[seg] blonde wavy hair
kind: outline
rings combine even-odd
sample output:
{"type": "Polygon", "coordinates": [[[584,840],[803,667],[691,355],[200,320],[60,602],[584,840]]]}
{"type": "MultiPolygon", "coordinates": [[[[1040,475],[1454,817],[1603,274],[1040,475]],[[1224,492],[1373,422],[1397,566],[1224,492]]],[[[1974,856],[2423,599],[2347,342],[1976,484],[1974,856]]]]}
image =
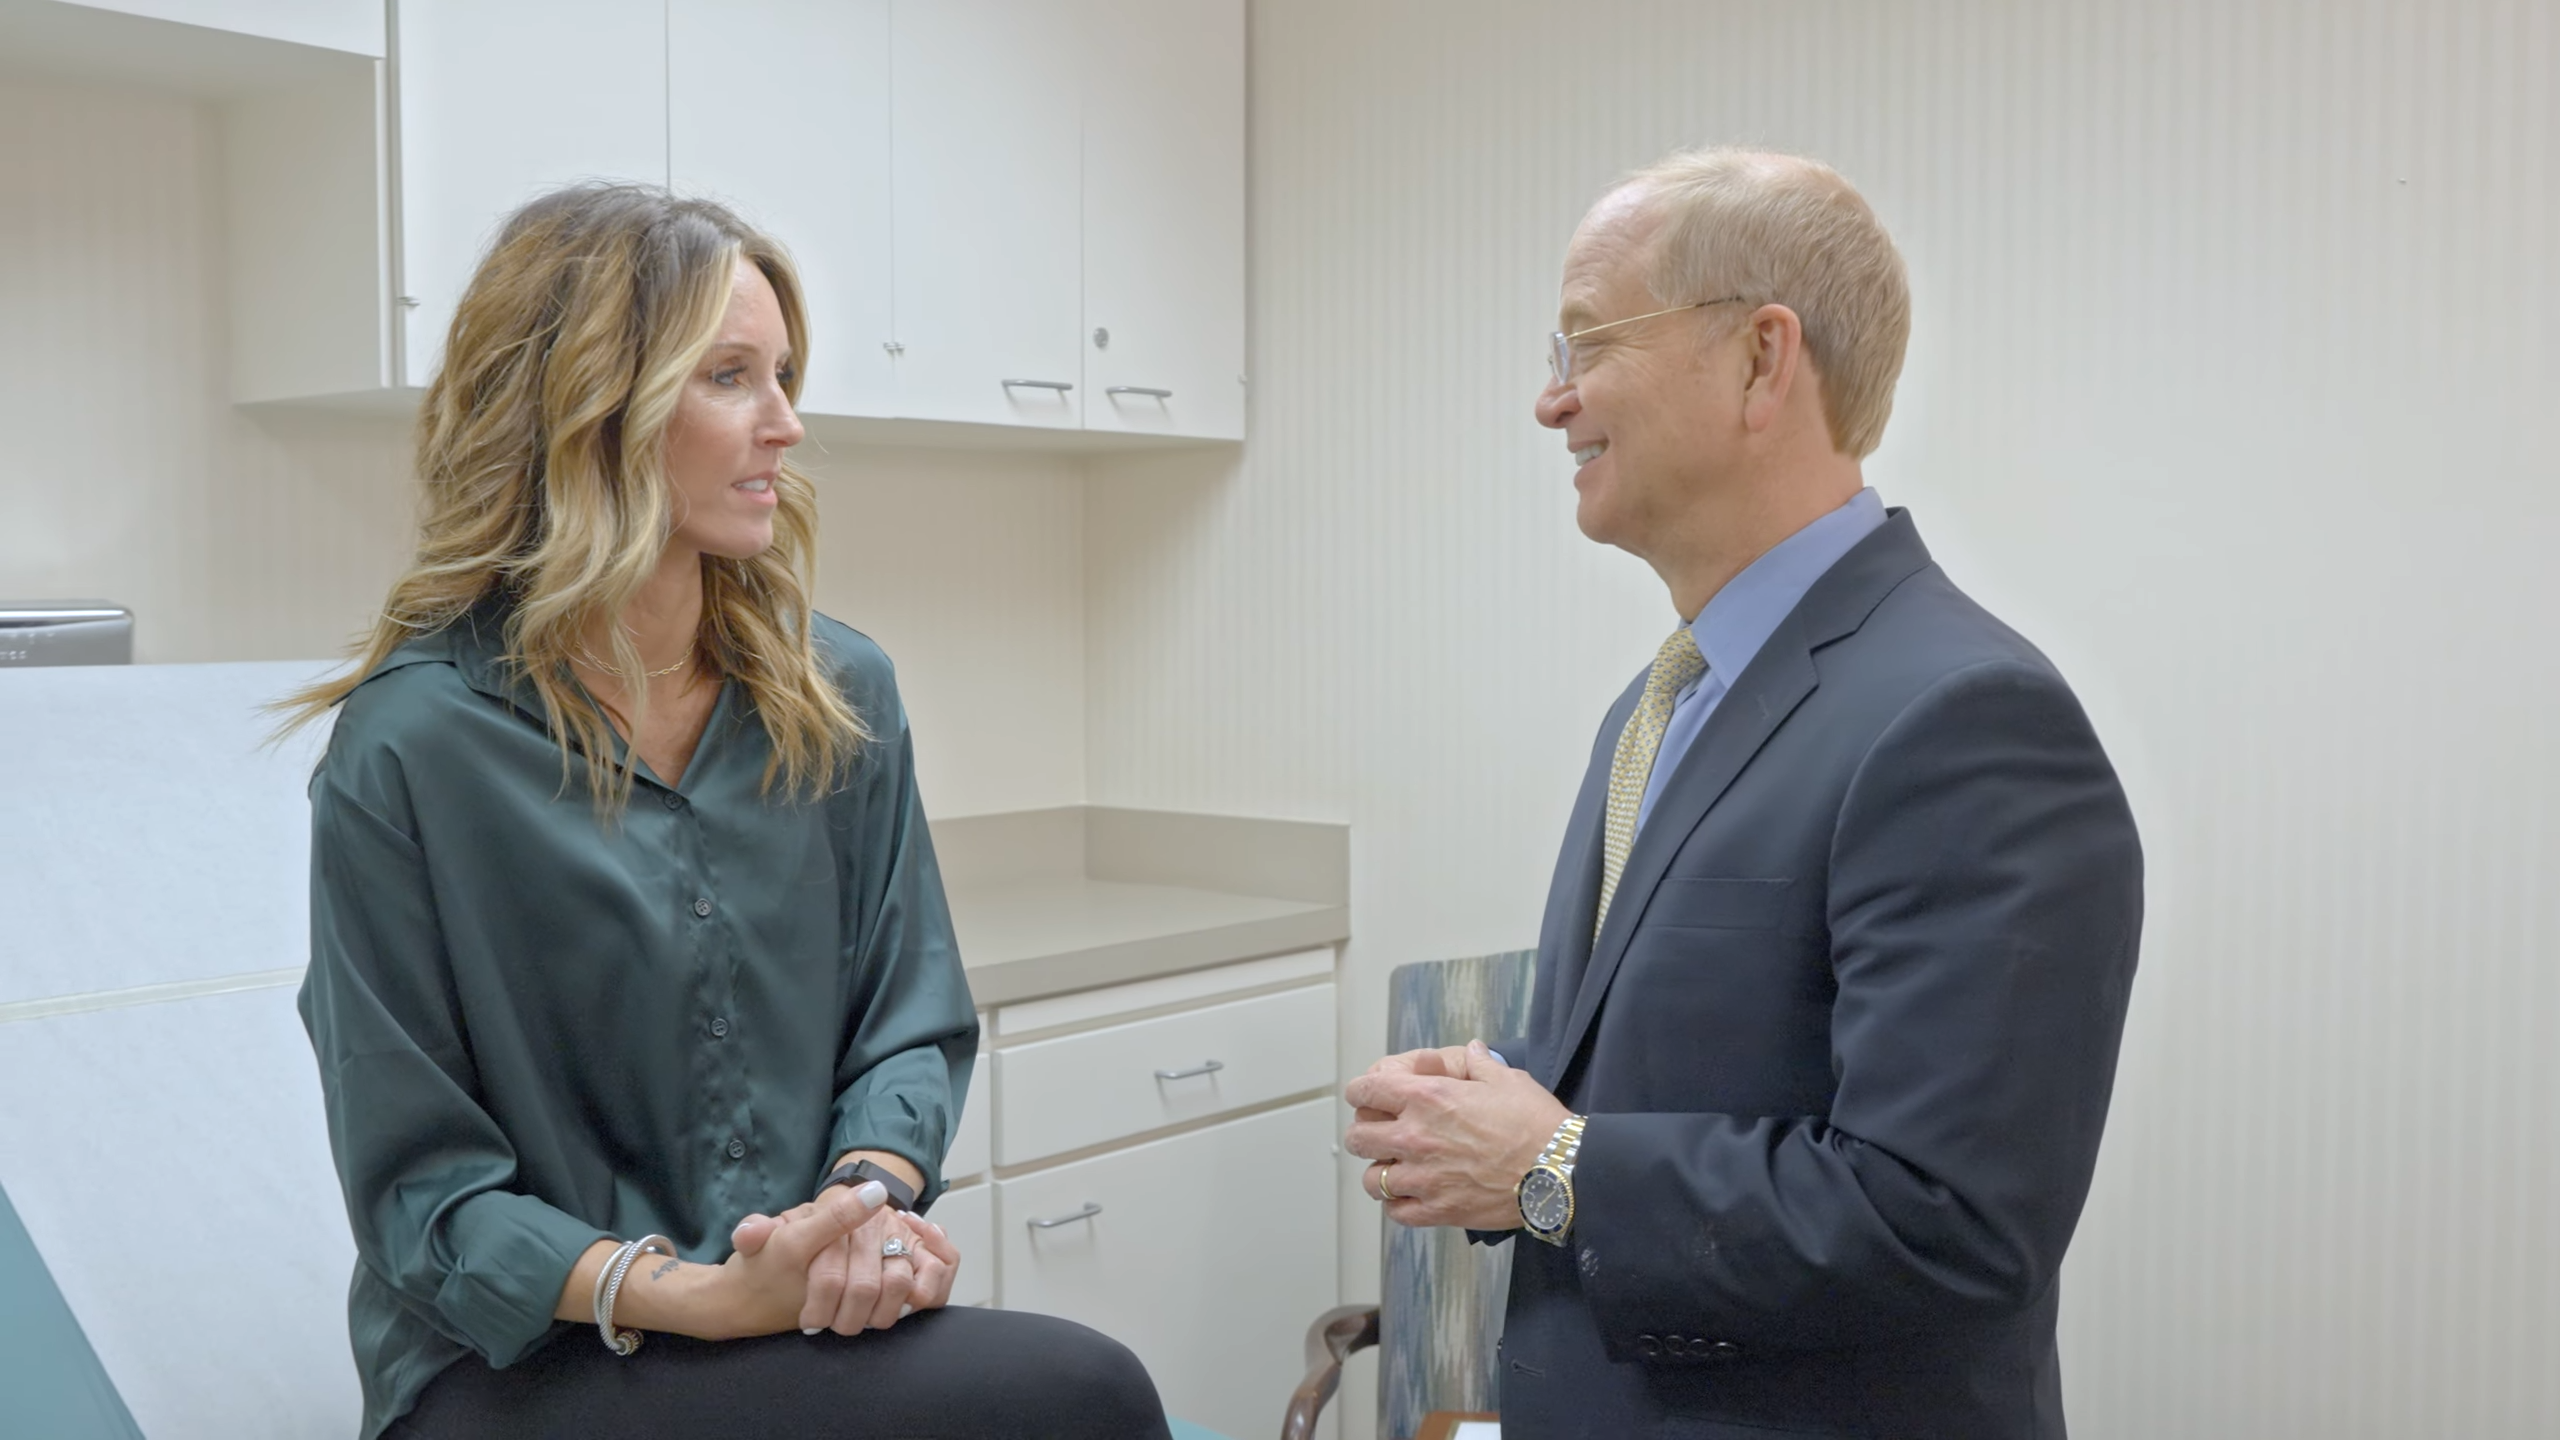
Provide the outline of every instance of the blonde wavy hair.
{"type": "MultiPolygon", "coordinates": [[[[628,803],[636,760],[616,766],[611,721],[569,668],[597,621],[612,635],[612,666],[628,678],[635,729],[648,705],[644,667],[618,619],[657,567],[675,523],[663,445],[680,394],[723,322],[738,261],[755,264],[779,298],[795,366],[782,382],[795,406],[808,353],[808,321],[796,273],[782,248],[719,205],[646,186],[593,184],[565,188],[530,202],[508,220],[460,301],[420,414],[416,465],[423,492],[418,548],[346,672],[279,701],[288,732],[326,715],[402,644],[441,630],[493,596],[503,602],[505,661],[532,684],[562,755],[564,794],[578,754],[601,814],[628,803]]],[[[811,631],[817,513],[813,484],[787,462],[780,468],[773,545],[751,560],[702,556],[704,605],[696,660],[743,683],[772,742],[764,788],[814,796],[830,789],[870,733],[816,657],[811,631]]]]}

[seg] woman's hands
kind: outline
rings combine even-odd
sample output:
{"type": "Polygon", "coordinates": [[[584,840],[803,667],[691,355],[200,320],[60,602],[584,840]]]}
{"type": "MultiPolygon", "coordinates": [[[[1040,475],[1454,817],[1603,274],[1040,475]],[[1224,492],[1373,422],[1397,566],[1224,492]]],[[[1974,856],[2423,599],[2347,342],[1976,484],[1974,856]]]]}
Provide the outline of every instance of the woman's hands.
{"type": "MultiPolygon", "coordinates": [[[[820,1290],[823,1276],[842,1275],[847,1246],[897,1220],[899,1213],[886,1207],[886,1190],[875,1182],[857,1186],[837,1186],[779,1218],[752,1216],[738,1227],[733,1253],[719,1268],[734,1275],[734,1293],[751,1328],[739,1330],[739,1337],[824,1328],[808,1319],[824,1302],[830,1319],[843,1296],[820,1290]],[[741,1240],[755,1221],[762,1221],[764,1231],[752,1247],[741,1240]]],[[[875,1240],[870,1247],[876,1270],[879,1245],[875,1240]]]]}
{"type": "MultiPolygon", "coordinates": [[[[961,1256],[943,1228],[920,1217],[884,1207],[840,1241],[816,1252],[806,1264],[804,1302],[797,1321],[805,1334],[827,1329],[848,1336],[866,1329],[886,1329],[913,1312],[947,1305],[961,1256]],[[894,1238],[908,1251],[902,1256],[885,1256],[882,1249],[894,1238]]],[[[732,1236],[738,1255],[769,1255],[808,1211],[845,1190],[840,1186],[779,1218],[753,1214],[741,1222],[732,1236]]]]}
{"type": "MultiPolygon", "coordinates": [[[[843,1250],[851,1236],[896,1213],[885,1208],[886,1191],[876,1183],[855,1187],[836,1187],[778,1220],[764,1219],[754,1247],[742,1247],[717,1266],[646,1255],[633,1262],[615,1301],[613,1319],[618,1326],[720,1340],[766,1335],[802,1327],[801,1314],[809,1305],[812,1276],[823,1256],[843,1250]]],[[[555,1315],[564,1320],[591,1321],[596,1278],[617,1248],[612,1240],[599,1240],[581,1256],[565,1285],[555,1315]]]]}

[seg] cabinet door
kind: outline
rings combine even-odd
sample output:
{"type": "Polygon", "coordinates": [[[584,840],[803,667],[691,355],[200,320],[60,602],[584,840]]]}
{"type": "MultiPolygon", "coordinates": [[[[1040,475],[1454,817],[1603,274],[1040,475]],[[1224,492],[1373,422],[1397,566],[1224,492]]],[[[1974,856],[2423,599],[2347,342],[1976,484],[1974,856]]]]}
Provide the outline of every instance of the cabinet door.
{"type": "Polygon", "coordinates": [[[411,0],[396,7],[402,384],[425,385],[434,372],[459,298],[500,222],[522,203],[551,188],[582,178],[667,182],[666,33],[663,9],[622,0],[411,0]]]}
{"type": "Polygon", "coordinates": [[[1302,1373],[1304,1332],[1312,1319],[1336,1302],[1335,1103],[1321,1098],[996,1184],[1002,1307],[1062,1315],[1129,1344],[1152,1374],[1170,1413],[1235,1436],[1271,1433],[1302,1373]]]}
{"type": "Polygon", "coordinates": [[[893,0],[895,303],[899,414],[923,419],[1061,427],[1080,424],[1081,243],[1079,211],[1079,6],[1047,0],[893,0]]]}
{"type": "Polygon", "coordinates": [[[891,291],[889,0],[668,0],[668,171],[675,191],[723,201],[790,250],[805,291],[811,333],[800,409],[810,414],[893,415],[896,378],[884,346],[891,338],[891,291]]]}
{"type": "Polygon", "coordinates": [[[991,1305],[995,1302],[998,1256],[994,1243],[993,1186],[980,1182],[946,1192],[932,1208],[929,1218],[945,1230],[962,1257],[948,1303],[955,1305],[991,1305]]]}
{"type": "Polygon", "coordinates": [[[1241,440],[1244,426],[1245,224],[1244,6],[1241,0],[1086,0],[1083,152],[1085,275],[1086,428],[1241,440]]]}
{"type": "MultiPolygon", "coordinates": [[[[944,1158],[943,1173],[946,1179],[958,1179],[983,1174],[992,1168],[991,1119],[996,1085],[993,1078],[994,1056],[982,1050],[973,1069],[971,1090],[962,1097],[960,1117],[951,1143],[944,1158]]],[[[982,1034],[986,1023],[981,1019],[982,1034]]]]}

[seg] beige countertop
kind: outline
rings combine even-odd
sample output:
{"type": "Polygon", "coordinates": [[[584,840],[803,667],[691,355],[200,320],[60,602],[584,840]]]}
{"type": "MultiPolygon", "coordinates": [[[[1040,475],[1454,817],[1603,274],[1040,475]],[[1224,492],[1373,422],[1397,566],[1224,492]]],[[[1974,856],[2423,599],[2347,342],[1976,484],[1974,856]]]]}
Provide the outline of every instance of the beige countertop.
{"type": "Polygon", "coordinates": [[[998,1005],[1339,942],[1348,937],[1346,826],[1084,807],[1062,809],[936,821],[933,827],[964,965],[979,1005],[998,1005]]]}

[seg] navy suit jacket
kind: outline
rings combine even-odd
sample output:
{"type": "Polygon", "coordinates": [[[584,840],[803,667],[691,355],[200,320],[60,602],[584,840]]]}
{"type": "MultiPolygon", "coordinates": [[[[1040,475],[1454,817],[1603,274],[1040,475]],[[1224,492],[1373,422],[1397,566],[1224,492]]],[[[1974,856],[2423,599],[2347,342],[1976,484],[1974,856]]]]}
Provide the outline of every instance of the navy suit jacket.
{"type": "Polygon", "coordinates": [[[1819,580],[1738,678],[1669,778],[1632,850],[1604,929],[1593,939],[1606,793],[1616,739],[1643,686],[1631,685],[1600,728],[1544,916],[1533,1028],[1516,1057],[1589,1122],[1574,1179],[1578,1212],[1566,1246],[1517,1240],[1501,1369],[1505,1436],[1769,1440],[1771,1434],[2057,1440],[2065,1434],[2056,1353],[2057,1271],[2085,1198],[2107,1108],[2139,935],[2142,862],[2132,817],[2110,764],[2073,693],[2041,653],[1962,594],[1932,561],[1906,512],[1897,511],[1819,580]]]}

